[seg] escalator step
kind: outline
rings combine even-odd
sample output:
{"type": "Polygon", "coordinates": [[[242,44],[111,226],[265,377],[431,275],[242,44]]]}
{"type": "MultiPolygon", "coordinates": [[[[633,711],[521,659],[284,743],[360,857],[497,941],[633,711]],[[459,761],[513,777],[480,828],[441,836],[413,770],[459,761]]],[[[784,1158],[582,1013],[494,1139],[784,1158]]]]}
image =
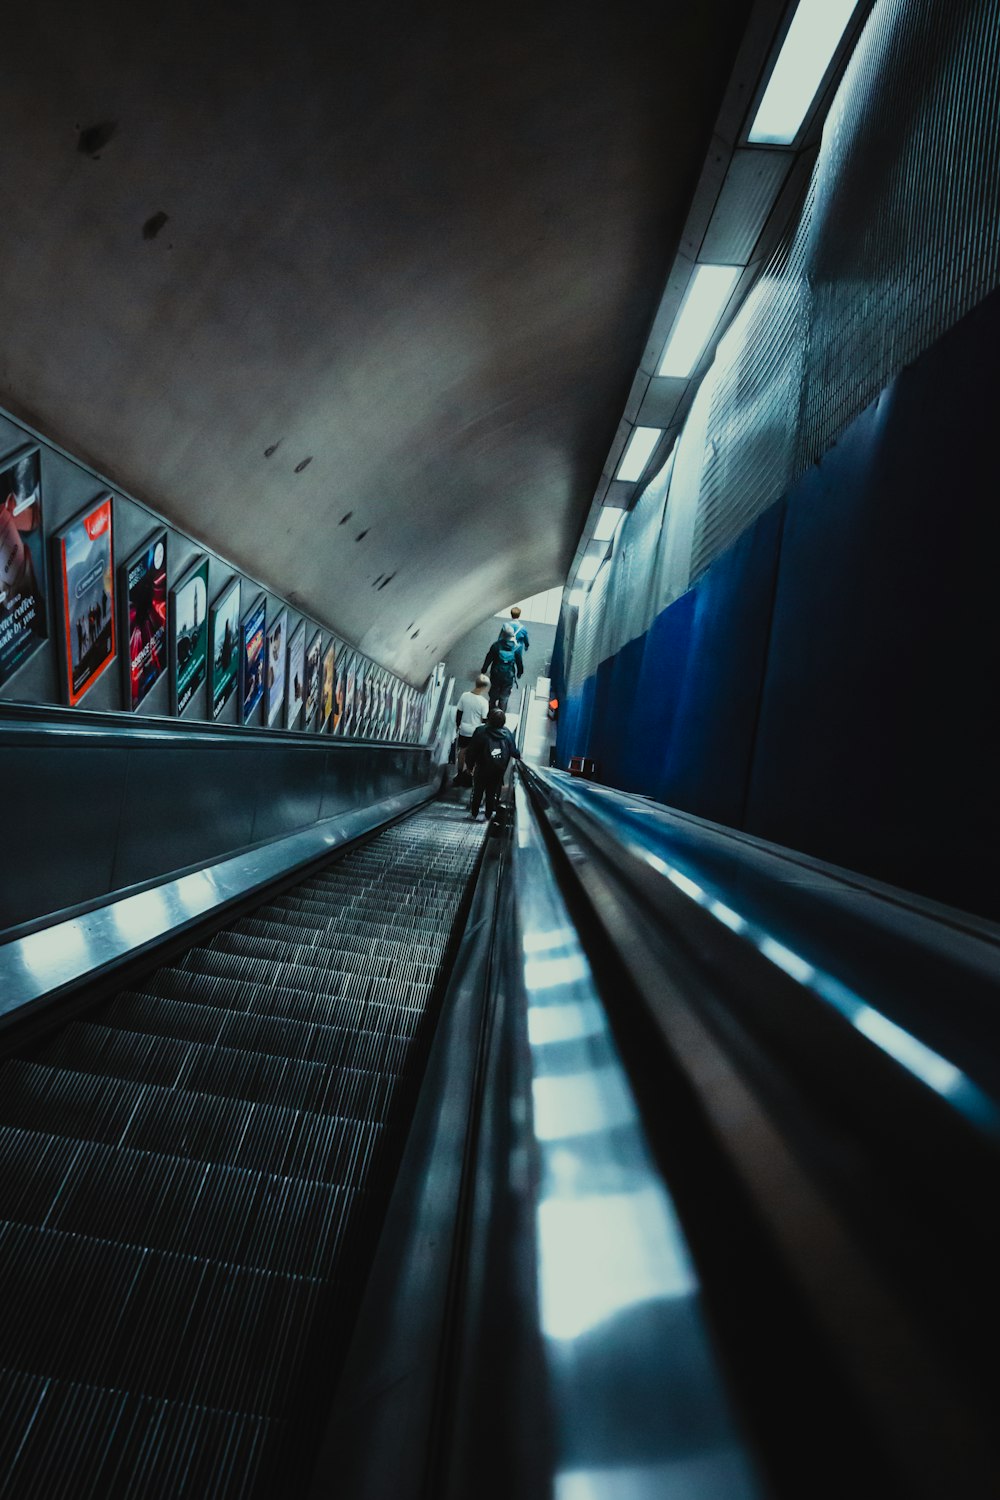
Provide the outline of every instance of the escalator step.
{"type": "Polygon", "coordinates": [[[284,1409],[289,1378],[317,1307],[322,1284],[312,1279],[284,1276],[44,1229],[0,1225],[6,1307],[3,1341],[7,1366],[89,1384],[119,1385],[142,1394],[226,1406],[271,1415],[284,1409]]]}
{"type": "Polygon", "coordinates": [[[216,1410],[138,1396],[120,1391],[0,1369],[0,1494],[15,1493],[23,1500],[195,1500],[241,1500],[261,1478],[268,1439],[273,1440],[279,1425],[253,1414],[216,1410]]]}
{"type": "Polygon", "coordinates": [[[229,980],[218,975],[198,974],[187,969],[159,969],[143,981],[145,993],[179,1001],[188,1001],[258,1016],[278,1016],[326,1026],[351,1025],[349,1017],[363,1017],[367,1007],[398,1008],[423,1012],[432,986],[374,980],[352,986],[351,975],[343,975],[343,983],[326,994],[287,984],[278,984],[267,989],[246,980],[229,980]]]}
{"type": "Polygon", "coordinates": [[[59,1177],[8,1209],[10,1222],[186,1255],[236,1263],[248,1268],[312,1277],[328,1274],[345,1229],[356,1191],[351,1188],[94,1143],[79,1145],[31,1132],[0,1132],[0,1167],[5,1179],[13,1164],[18,1170],[29,1151],[36,1151],[52,1164],[59,1159],[59,1177]]]}
{"type": "Polygon", "coordinates": [[[375,1148],[396,1082],[390,1075],[346,1071],[332,1080],[327,1100],[331,1113],[321,1115],[191,1092],[181,1092],[18,1062],[7,1065],[0,1097],[0,1120],[4,1125],[70,1138],[138,1148],[346,1185],[357,1179],[357,1162],[368,1160],[375,1148]]]}

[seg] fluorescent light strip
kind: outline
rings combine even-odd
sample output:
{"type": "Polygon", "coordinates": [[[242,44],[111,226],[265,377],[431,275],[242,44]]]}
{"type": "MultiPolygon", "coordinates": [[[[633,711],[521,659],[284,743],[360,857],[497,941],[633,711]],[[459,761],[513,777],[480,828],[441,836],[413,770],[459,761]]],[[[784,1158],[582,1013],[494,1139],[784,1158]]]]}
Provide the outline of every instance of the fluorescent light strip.
{"type": "Polygon", "coordinates": [[[633,431],[620,463],[616,476],[616,480],[630,482],[639,479],[657,443],[662,435],[663,429],[637,426],[633,431]]]}
{"type": "Polygon", "coordinates": [[[660,363],[657,375],[688,378],[697,365],[742,272],[742,266],[698,265],[695,270],[660,363]]]}
{"type": "Polygon", "coordinates": [[[577,608],[581,606],[586,596],[586,591],[581,588],[575,588],[569,592],[568,605],[573,608],[577,608]]]}
{"type": "Polygon", "coordinates": [[[602,507],[592,540],[606,542],[612,539],[625,512],[622,508],[610,506],[602,507]]]}
{"type": "Polygon", "coordinates": [[[604,560],[603,550],[600,554],[596,554],[588,552],[581,561],[577,573],[577,583],[588,583],[596,577],[604,560]]]}
{"type": "Polygon", "coordinates": [[[800,0],[749,133],[748,140],[754,144],[790,145],[796,138],[827,70],[858,4],[858,0],[800,0]]]}

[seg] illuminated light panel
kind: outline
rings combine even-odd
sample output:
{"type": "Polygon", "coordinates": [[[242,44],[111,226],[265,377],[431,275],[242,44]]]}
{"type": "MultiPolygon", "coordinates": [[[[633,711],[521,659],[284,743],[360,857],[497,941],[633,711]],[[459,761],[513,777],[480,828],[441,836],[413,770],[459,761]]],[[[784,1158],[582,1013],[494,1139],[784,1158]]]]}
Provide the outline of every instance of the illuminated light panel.
{"type": "Polygon", "coordinates": [[[603,554],[599,555],[586,553],[579,566],[577,576],[579,582],[590,582],[595,578],[603,561],[603,554]]]}
{"type": "Polygon", "coordinates": [[[697,365],[721,317],[743,268],[737,266],[699,265],[695,269],[691,282],[667,343],[657,375],[687,378],[697,365]]]}
{"type": "Polygon", "coordinates": [[[656,445],[663,433],[663,429],[639,426],[634,428],[621,460],[616,476],[616,480],[629,482],[638,480],[643,472],[656,445]]]}
{"type": "Polygon", "coordinates": [[[798,7],[748,135],[748,142],[755,144],[789,145],[794,141],[811,106],[824,76],[857,7],[858,0],[800,0],[798,7]]]}
{"type": "Polygon", "coordinates": [[[576,588],[571,591],[568,597],[568,603],[571,608],[579,608],[582,604],[586,596],[585,590],[581,588],[576,588]]]}
{"type": "Polygon", "coordinates": [[[610,541],[614,536],[621,519],[625,513],[623,508],[608,506],[602,508],[594,534],[594,541],[610,541]]]}

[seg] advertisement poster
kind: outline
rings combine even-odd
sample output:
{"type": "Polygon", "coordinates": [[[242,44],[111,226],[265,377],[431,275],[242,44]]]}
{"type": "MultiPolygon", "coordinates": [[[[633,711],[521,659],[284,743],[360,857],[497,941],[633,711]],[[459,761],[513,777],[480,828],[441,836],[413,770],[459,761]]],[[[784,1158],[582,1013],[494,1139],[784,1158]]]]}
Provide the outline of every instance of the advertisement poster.
{"type": "Polygon", "coordinates": [[[239,673],[239,633],[240,579],[235,577],[212,605],[210,615],[210,694],[213,720],[218,718],[237,686],[239,673]]]}
{"type": "Polygon", "coordinates": [[[6,682],[48,637],[46,601],[46,580],[39,448],[21,449],[0,461],[0,685],[6,682]]]}
{"type": "Polygon", "coordinates": [[[287,672],[288,688],[286,718],[286,728],[294,728],[303,708],[304,698],[303,676],[305,657],[305,626],[301,621],[289,640],[287,672]]]}
{"type": "Polygon", "coordinates": [[[242,723],[248,724],[257,711],[262,701],[264,692],[265,642],[265,600],[261,596],[244,618],[241,629],[242,723]]]}
{"type": "Polygon", "coordinates": [[[317,631],[307,649],[305,663],[305,727],[313,729],[319,708],[322,682],[321,677],[321,662],[322,634],[317,631]]]}
{"type": "Polygon", "coordinates": [[[152,537],[121,567],[119,581],[122,605],[122,637],[126,647],[122,657],[125,676],[125,704],[134,713],[167,669],[167,536],[165,531],[152,537]]]}
{"type": "Polygon", "coordinates": [[[384,674],[381,669],[376,668],[374,674],[373,710],[372,719],[372,730],[374,737],[381,739],[385,737],[385,719],[386,683],[384,674]]]}
{"type": "Polygon", "coordinates": [[[321,729],[336,732],[339,716],[336,704],[337,684],[336,663],[336,646],[332,640],[323,655],[322,666],[321,729]]]}
{"type": "Polygon", "coordinates": [[[354,719],[352,732],[355,737],[367,737],[369,676],[368,665],[364,658],[357,657],[355,664],[354,719]]]}
{"type": "Polygon", "coordinates": [[[347,736],[353,735],[356,698],[356,657],[352,651],[346,649],[340,674],[344,684],[343,695],[343,707],[340,734],[347,736]]]}
{"type": "Polygon", "coordinates": [[[112,496],[104,494],[60,532],[55,539],[57,587],[60,613],[62,665],[69,705],[75,707],[115,658],[116,646],[113,553],[112,496]]]}
{"type": "Polygon", "coordinates": [[[287,611],[283,610],[266,634],[266,662],[265,690],[266,701],[265,710],[267,723],[270,727],[281,718],[285,698],[287,635],[287,611]]]}
{"type": "Polygon", "coordinates": [[[174,690],[174,712],[181,715],[191,702],[196,692],[206,681],[208,656],[208,558],[204,557],[171,592],[171,615],[172,629],[171,650],[174,690]]]}

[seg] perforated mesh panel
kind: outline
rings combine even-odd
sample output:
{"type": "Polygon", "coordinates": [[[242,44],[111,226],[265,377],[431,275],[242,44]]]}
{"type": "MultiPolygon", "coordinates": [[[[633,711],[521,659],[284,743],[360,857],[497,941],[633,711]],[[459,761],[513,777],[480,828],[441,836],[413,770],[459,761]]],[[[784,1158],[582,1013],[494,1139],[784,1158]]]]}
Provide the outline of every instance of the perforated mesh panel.
{"type": "Polygon", "coordinates": [[[712,400],[689,576],[697,576],[758,514],[787,490],[795,471],[797,424],[808,335],[809,294],[805,254],[811,220],[812,195],[810,191],[794,242],[787,248],[783,247],[751,292],[719,348],[712,370],[712,400]]]}
{"type": "Polygon", "coordinates": [[[570,680],[582,682],[598,663],[634,637],[812,463],[818,460],[893,378],[1000,282],[1000,0],[877,0],[863,30],[826,122],[813,178],[798,222],[734,321],[697,395],[678,446],[665,509],[656,480],[628,519],[627,539],[610,564],[613,580],[592,591],[581,614],[570,680]],[[645,531],[660,507],[663,531],[655,547],[645,531]],[[613,616],[599,627],[597,614],[606,591],[614,601],[613,616]],[[587,671],[575,660],[585,639],[587,671]]]}

